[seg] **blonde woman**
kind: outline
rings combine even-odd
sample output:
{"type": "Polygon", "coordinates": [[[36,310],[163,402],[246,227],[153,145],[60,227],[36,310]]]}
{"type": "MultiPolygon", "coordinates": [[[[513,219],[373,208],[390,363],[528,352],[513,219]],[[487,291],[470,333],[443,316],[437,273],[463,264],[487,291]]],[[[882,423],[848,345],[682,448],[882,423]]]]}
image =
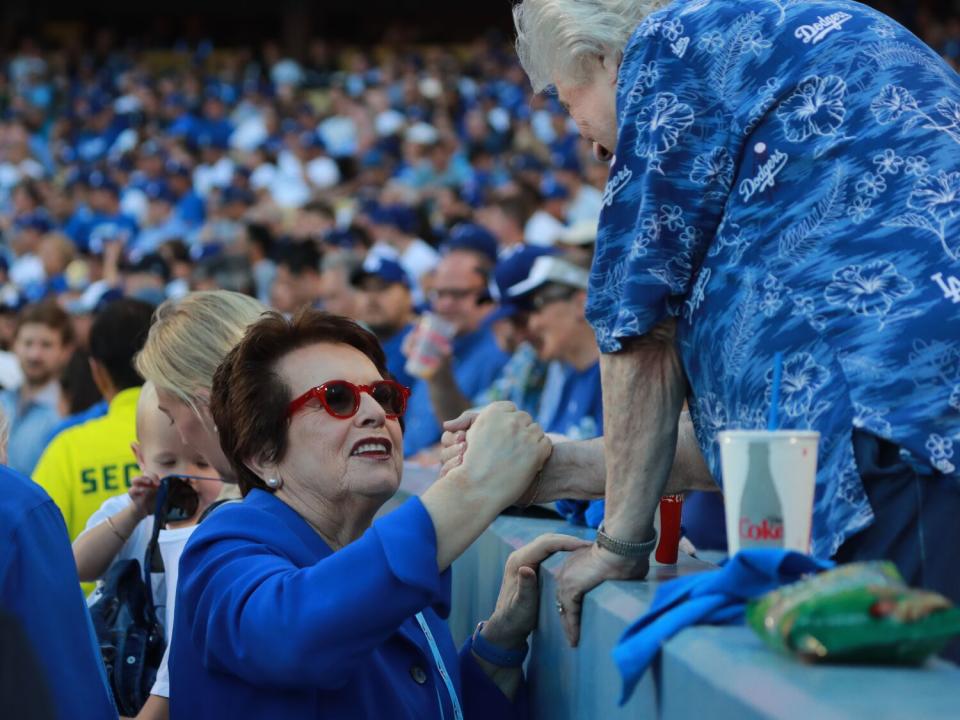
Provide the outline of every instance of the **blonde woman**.
{"type": "Polygon", "coordinates": [[[232,482],[235,475],[221,449],[215,426],[209,411],[209,398],[213,375],[221,361],[243,336],[247,327],[258,319],[266,308],[254,298],[238,293],[218,290],[192,293],[179,301],[167,301],[158,308],[144,348],[136,358],[136,367],[145,380],[152,382],[156,388],[160,410],[169,417],[186,443],[200,451],[225,481],[232,482]]]}

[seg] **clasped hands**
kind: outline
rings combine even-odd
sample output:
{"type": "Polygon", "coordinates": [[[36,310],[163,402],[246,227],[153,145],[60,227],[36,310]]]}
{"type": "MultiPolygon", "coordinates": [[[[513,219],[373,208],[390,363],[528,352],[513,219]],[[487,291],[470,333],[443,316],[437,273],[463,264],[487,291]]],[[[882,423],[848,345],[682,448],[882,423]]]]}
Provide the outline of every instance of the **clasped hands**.
{"type": "MultiPolygon", "coordinates": [[[[555,552],[570,552],[558,576],[555,606],[560,614],[567,639],[574,648],[579,642],[582,603],[585,594],[605,580],[643,578],[649,570],[649,560],[621,557],[595,544],[566,535],[548,534],[540,537],[511,555],[506,568],[497,608],[484,630],[484,635],[499,633],[500,626],[510,628],[504,633],[510,641],[525,637],[535,625],[539,600],[536,572],[540,563],[555,552]]],[[[535,501],[557,500],[547,472],[538,477],[552,454],[553,444],[527,413],[518,412],[511,402],[492,403],[481,412],[470,411],[445,424],[441,444],[441,477],[468,467],[470,472],[483,468],[477,477],[517,479],[509,492],[509,503],[524,506],[535,501]]]]}

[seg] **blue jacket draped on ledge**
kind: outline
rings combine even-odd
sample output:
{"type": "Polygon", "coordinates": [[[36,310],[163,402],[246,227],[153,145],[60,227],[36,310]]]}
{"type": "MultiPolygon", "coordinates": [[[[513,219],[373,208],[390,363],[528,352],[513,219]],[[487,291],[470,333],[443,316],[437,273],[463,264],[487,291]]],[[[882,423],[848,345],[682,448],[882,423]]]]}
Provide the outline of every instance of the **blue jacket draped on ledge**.
{"type": "Polygon", "coordinates": [[[450,612],[451,572],[438,573],[436,562],[436,535],[431,519],[419,499],[412,499],[377,521],[360,539],[334,553],[302,517],[269,493],[254,489],[241,504],[224,507],[209,517],[192,536],[181,559],[171,657],[171,718],[239,719],[246,718],[454,718],[452,703],[415,614],[422,610],[455,687],[466,718],[519,718],[526,715],[523,688],[516,703],[510,703],[473,660],[469,640],[458,655],[444,618],[450,612]]]}

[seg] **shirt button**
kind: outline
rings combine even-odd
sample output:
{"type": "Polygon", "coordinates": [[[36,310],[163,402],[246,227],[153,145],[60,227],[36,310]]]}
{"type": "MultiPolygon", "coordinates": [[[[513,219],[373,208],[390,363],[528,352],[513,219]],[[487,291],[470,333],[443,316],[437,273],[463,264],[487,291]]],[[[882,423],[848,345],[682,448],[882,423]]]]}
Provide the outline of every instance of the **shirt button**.
{"type": "Polygon", "coordinates": [[[426,683],[427,677],[426,673],[422,667],[415,665],[410,668],[410,674],[412,678],[417,684],[422,685],[426,683]]]}

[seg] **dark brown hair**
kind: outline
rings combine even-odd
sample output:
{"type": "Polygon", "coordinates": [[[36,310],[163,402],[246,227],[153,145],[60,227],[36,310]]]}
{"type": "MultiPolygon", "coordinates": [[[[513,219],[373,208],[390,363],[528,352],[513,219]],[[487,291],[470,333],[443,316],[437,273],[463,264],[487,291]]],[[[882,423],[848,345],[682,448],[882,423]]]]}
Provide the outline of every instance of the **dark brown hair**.
{"type": "Polygon", "coordinates": [[[52,300],[48,300],[29,305],[22,310],[18,318],[16,329],[17,335],[23,326],[30,324],[41,324],[59,333],[63,344],[67,345],[73,343],[73,328],[70,317],[65,310],[52,300]]]}
{"type": "Polygon", "coordinates": [[[245,465],[246,460],[256,457],[268,462],[280,462],[286,453],[288,428],[287,409],[292,399],[292,391],[277,371],[277,365],[286,355],[300,348],[319,343],[342,344],[355,348],[370,359],[384,378],[389,378],[384,352],[374,335],[348,318],[304,307],[291,320],[276,312],[267,313],[249,327],[240,343],[227,355],[214,374],[211,394],[210,409],[218,431],[221,446],[237,475],[241,492],[245,497],[253,487],[271,491],[262,479],[245,465]]]}

